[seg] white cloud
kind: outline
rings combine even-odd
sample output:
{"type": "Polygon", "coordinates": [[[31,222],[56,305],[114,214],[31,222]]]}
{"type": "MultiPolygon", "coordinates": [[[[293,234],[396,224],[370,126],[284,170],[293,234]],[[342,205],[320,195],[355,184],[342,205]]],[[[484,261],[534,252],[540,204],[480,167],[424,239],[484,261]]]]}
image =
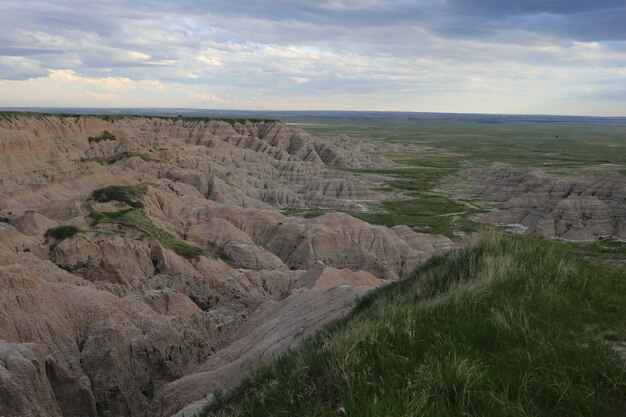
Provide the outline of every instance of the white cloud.
{"type": "Polygon", "coordinates": [[[131,9],[121,0],[82,2],[75,0],[48,1],[6,0],[0,3],[0,23],[4,29],[0,35],[0,106],[142,106],[307,109],[355,109],[427,111],[589,113],[626,114],[626,105],[615,92],[626,86],[626,40],[577,39],[554,32],[529,30],[532,14],[516,20],[508,18],[509,9],[493,16],[466,16],[455,11],[456,1],[308,0],[264,2],[224,2],[138,0],[131,9]]]}

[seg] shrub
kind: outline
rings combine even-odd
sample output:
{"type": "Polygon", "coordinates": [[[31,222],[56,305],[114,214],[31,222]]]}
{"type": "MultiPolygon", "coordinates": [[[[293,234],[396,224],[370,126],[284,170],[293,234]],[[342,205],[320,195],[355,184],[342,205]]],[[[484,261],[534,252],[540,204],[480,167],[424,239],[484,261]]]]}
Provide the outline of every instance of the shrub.
{"type": "Polygon", "coordinates": [[[204,301],[198,298],[193,295],[188,295],[188,296],[198,307],[200,310],[205,311],[209,310],[212,306],[213,305],[211,301],[204,301]]]}
{"type": "Polygon", "coordinates": [[[92,195],[95,200],[99,202],[105,202],[116,201],[124,203],[134,208],[142,208],[143,204],[139,200],[144,196],[147,191],[147,184],[141,184],[133,186],[111,186],[95,190],[92,195]]]}
{"type": "Polygon", "coordinates": [[[116,138],[113,134],[106,130],[99,135],[100,136],[90,137],[88,139],[89,143],[98,143],[102,141],[109,141],[116,140],[116,138]]]}
{"type": "Polygon", "coordinates": [[[71,237],[82,231],[81,229],[73,225],[62,225],[52,228],[48,229],[45,234],[46,237],[52,237],[58,240],[63,240],[71,237]]]}

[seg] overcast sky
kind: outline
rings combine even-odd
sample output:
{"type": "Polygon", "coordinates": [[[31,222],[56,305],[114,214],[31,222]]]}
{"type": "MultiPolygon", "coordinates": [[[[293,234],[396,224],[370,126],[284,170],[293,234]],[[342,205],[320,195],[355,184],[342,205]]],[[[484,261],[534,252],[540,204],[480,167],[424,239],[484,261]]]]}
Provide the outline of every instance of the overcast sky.
{"type": "Polygon", "coordinates": [[[600,115],[626,115],[626,0],[265,0],[122,0],[100,1],[72,0],[0,0],[0,106],[115,107],[166,107],[298,110],[320,109],[600,115]]]}

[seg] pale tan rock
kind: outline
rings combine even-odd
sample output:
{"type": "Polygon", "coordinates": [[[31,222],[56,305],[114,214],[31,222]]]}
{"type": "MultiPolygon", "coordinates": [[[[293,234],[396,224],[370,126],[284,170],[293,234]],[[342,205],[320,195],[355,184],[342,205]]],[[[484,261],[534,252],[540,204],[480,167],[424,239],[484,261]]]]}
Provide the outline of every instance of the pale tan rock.
{"type": "Polygon", "coordinates": [[[11,223],[12,225],[21,232],[30,236],[43,237],[47,230],[59,225],[59,223],[33,211],[28,211],[11,223]]]}
{"type": "Polygon", "coordinates": [[[229,386],[256,365],[293,346],[324,323],[345,314],[358,295],[407,273],[428,253],[447,249],[447,242],[368,224],[344,214],[331,214],[314,219],[281,216],[275,209],[317,207],[361,211],[367,202],[381,198],[356,177],[331,167],[387,166],[388,160],[363,155],[358,151],[372,145],[345,137],[334,140],[321,140],[296,127],[279,123],[227,123],[218,121],[123,117],[106,120],[96,117],[23,117],[0,121],[0,214],[11,222],[0,224],[0,306],[0,416],[100,416],[145,417],[148,411],[178,410],[189,401],[201,400],[200,392],[215,384],[229,386]],[[95,224],[91,211],[118,211],[131,207],[121,202],[96,202],[92,197],[93,190],[109,186],[147,184],[146,193],[135,201],[156,229],[149,225],[151,236],[132,225],[95,224]],[[207,254],[186,260],[168,247],[176,237],[206,249],[207,254]],[[83,230],[61,241],[43,235],[55,225],[74,225],[83,230]],[[90,143],[87,137],[100,135],[105,129],[113,133],[118,140],[90,143]],[[205,384],[207,375],[219,376],[207,385],[188,386],[189,381],[205,384]],[[203,370],[188,379],[178,380],[201,366],[203,370]],[[172,386],[155,396],[166,383],[172,386]]]}
{"type": "Polygon", "coordinates": [[[481,217],[482,221],[499,224],[518,225],[522,228],[525,234],[549,238],[555,237],[570,240],[593,240],[600,237],[615,237],[622,238],[624,234],[624,219],[626,219],[626,176],[614,173],[596,177],[579,178],[549,176],[539,169],[521,170],[507,168],[492,170],[468,170],[464,174],[478,184],[469,191],[486,200],[499,203],[499,210],[488,213],[481,217]]]}

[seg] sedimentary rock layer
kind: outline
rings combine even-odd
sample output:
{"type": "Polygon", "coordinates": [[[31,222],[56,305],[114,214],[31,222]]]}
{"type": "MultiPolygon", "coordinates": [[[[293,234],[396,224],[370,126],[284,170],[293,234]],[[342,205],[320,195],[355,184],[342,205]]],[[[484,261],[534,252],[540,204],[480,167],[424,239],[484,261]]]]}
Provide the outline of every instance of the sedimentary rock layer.
{"type": "Polygon", "coordinates": [[[403,276],[428,257],[453,245],[446,237],[418,234],[409,228],[373,226],[340,212],[311,219],[284,216],[276,210],[293,206],[359,210],[364,202],[380,197],[339,167],[384,166],[388,161],[359,154],[360,143],[348,138],[321,140],[296,127],[276,122],[233,124],[219,121],[124,117],[106,119],[91,117],[12,116],[0,119],[0,416],[137,416],[173,414],[191,403],[204,400],[206,390],[230,386],[249,369],[290,347],[328,321],[346,312],[359,294],[403,276]]]}
{"type": "Polygon", "coordinates": [[[501,168],[494,170],[469,170],[464,173],[477,184],[469,192],[485,200],[497,203],[499,210],[483,215],[480,219],[488,223],[521,225],[525,234],[543,237],[554,237],[572,240],[593,240],[600,237],[615,237],[626,240],[626,176],[616,173],[612,173],[601,176],[579,178],[549,176],[539,169],[523,170],[508,168],[501,168]]]}

